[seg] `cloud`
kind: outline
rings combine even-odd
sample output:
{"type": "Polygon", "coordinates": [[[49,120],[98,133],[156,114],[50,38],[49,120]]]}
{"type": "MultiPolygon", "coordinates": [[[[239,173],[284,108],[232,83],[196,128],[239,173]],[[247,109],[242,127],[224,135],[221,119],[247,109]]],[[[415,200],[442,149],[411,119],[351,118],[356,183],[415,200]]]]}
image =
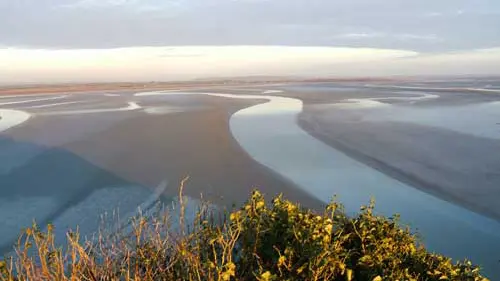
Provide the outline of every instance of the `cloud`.
{"type": "Polygon", "coordinates": [[[42,48],[109,48],[143,46],[188,45],[279,45],[302,46],[342,46],[417,50],[421,52],[434,52],[486,48],[500,45],[500,17],[494,15],[494,11],[500,11],[500,2],[488,0],[426,0],[405,2],[403,6],[400,0],[385,0],[382,6],[380,1],[366,0],[194,0],[26,0],[20,1],[0,0],[0,45],[19,47],[42,48]],[[465,13],[461,16],[437,16],[455,13],[460,10],[465,13]]]}
{"type": "Polygon", "coordinates": [[[357,64],[371,63],[375,64],[389,60],[412,57],[418,53],[400,50],[359,48],[312,47],[267,46],[180,46],[178,47],[150,47],[107,49],[65,50],[0,49],[0,82],[11,82],[15,78],[17,82],[77,82],[100,81],[136,81],[169,80],[203,77],[254,75],[315,75],[308,69],[322,66],[326,63],[330,65],[357,64]]]}
{"type": "Polygon", "coordinates": [[[53,9],[60,10],[63,14],[65,11],[70,13],[87,12],[98,12],[104,10],[115,14],[120,12],[124,20],[134,14],[138,14],[138,16],[143,16],[142,14],[154,13],[172,16],[188,9],[190,5],[186,5],[184,0],[157,1],[153,0],[81,0],[54,6],[53,9]]]}
{"type": "MultiPolygon", "coordinates": [[[[429,12],[424,14],[424,17],[452,17],[461,16],[467,13],[463,10],[458,9],[460,10],[451,11],[439,12],[429,12]]],[[[471,12],[467,12],[468,14],[471,12]]]]}
{"type": "Polygon", "coordinates": [[[441,12],[428,12],[424,14],[424,17],[439,17],[445,15],[445,13],[441,12]]]}
{"type": "Polygon", "coordinates": [[[344,33],[346,34],[341,34],[337,36],[338,38],[357,39],[376,38],[385,37],[386,35],[387,34],[379,33],[344,33]]]}
{"type": "Polygon", "coordinates": [[[438,12],[435,11],[431,12],[427,12],[422,15],[425,17],[430,17],[428,18],[437,17],[451,17],[470,16],[474,17],[485,16],[496,16],[500,15],[500,10],[490,9],[457,9],[455,10],[449,10],[438,12]]]}
{"type": "Polygon", "coordinates": [[[406,41],[410,41],[414,40],[417,41],[421,41],[438,42],[443,41],[443,39],[434,34],[405,34],[407,33],[399,34],[391,34],[376,32],[370,33],[350,33],[340,34],[335,37],[340,38],[358,40],[370,39],[379,38],[393,39],[406,41]]]}
{"type": "Polygon", "coordinates": [[[500,48],[495,48],[433,54],[420,53],[400,50],[364,48],[306,47],[267,46],[180,46],[176,47],[143,47],[110,49],[62,50],[0,49],[0,83],[84,82],[129,81],[157,81],[211,77],[220,77],[254,75],[329,76],[376,76],[401,75],[500,75],[500,48]]]}
{"type": "Polygon", "coordinates": [[[399,70],[401,74],[416,74],[439,75],[500,75],[500,70],[497,65],[500,65],[500,48],[490,48],[486,49],[481,49],[466,51],[449,52],[438,54],[422,54],[416,57],[390,62],[384,71],[389,72],[399,70]]]}
{"type": "Polygon", "coordinates": [[[423,35],[419,34],[395,34],[394,37],[399,39],[402,40],[417,40],[424,41],[437,42],[441,42],[445,40],[441,38],[434,34],[427,34],[423,35]]]}
{"type": "Polygon", "coordinates": [[[61,8],[80,9],[94,9],[114,7],[134,5],[138,4],[139,0],[80,0],[75,2],[59,5],[55,7],[61,8]]]}

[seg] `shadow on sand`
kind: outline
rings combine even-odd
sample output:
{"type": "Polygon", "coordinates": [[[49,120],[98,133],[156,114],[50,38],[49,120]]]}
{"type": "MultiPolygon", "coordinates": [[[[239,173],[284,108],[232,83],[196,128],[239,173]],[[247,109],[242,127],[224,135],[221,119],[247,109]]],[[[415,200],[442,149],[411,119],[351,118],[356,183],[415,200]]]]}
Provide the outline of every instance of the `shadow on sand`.
{"type": "MultiPolygon", "coordinates": [[[[9,170],[5,173],[0,173],[0,202],[8,203],[21,199],[52,198],[51,202],[54,202],[51,207],[45,210],[41,209],[31,212],[33,216],[30,221],[35,220],[42,226],[53,221],[69,208],[84,200],[97,190],[111,187],[134,186],[139,185],[126,181],[107,171],[94,165],[75,154],[59,148],[46,147],[31,143],[17,141],[8,137],[0,136],[0,160],[4,166],[16,162],[17,153],[19,150],[28,151],[33,154],[29,160],[9,170]]],[[[0,245],[0,254],[10,251],[14,241],[5,242],[5,237],[1,237],[2,241],[0,245]]],[[[13,226],[0,217],[0,229],[13,226]]],[[[18,224],[18,231],[30,225],[23,225],[23,220],[19,219],[13,224],[18,224]]],[[[16,214],[16,210],[7,210],[14,213],[16,219],[23,214],[16,214]]],[[[21,208],[33,208],[33,206],[21,206],[21,208]]]]}

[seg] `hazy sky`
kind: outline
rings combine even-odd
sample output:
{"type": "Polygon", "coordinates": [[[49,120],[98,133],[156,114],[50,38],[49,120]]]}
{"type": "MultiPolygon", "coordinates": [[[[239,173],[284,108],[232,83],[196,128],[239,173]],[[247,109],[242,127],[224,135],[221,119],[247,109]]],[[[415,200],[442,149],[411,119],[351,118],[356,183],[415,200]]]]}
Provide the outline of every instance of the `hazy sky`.
{"type": "MultiPolygon", "coordinates": [[[[387,64],[379,64],[378,75],[405,73],[429,74],[440,73],[460,74],[500,72],[492,63],[500,63],[500,1],[496,0],[236,0],[0,0],[0,81],[40,79],[37,74],[44,75],[43,79],[51,79],[63,70],[73,70],[58,79],[72,79],[71,73],[81,73],[81,79],[93,79],[92,72],[103,71],[95,78],[119,80],[120,76],[109,74],[103,77],[106,70],[120,68],[120,75],[127,75],[127,79],[156,79],[195,76],[217,76],[237,70],[237,74],[260,73],[258,69],[274,63],[293,64],[292,72],[330,75],[366,75],[374,70],[368,60],[386,59],[387,64]],[[320,54],[316,48],[265,48],[261,46],[363,47],[358,56],[350,51],[347,56],[344,49],[322,48],[320,54]],[[283,56],[281,61],[274,58],[285,49],[288,56],[283,56]],[[134,76],[130,72],[139,68],[141,73],[134,76]],[[241,46],[221,50],[218,46],[241,46]],[[435,69],[428,69],[433,62],[438,62],[435,69]],[[371,58],[364,55],[370,50],[374,52],[371,58]],[[353,59],[354,65],[346,62],[345,58],[353,59]],[[200,67],[196,62],[212,63],[200,67]],[[53,62],[48,66],[47,57],[53,62]],[[386,52],[392,52],[388,58],[386,52]]],[[[289,68],[276,67],[264,74],[288,74],[289,68]]]]}

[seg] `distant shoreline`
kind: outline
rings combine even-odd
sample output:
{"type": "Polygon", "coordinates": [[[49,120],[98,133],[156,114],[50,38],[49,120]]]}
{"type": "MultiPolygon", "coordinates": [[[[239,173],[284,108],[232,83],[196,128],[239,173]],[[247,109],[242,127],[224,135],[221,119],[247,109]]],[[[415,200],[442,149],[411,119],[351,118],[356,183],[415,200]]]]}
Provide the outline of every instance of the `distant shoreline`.
{"type": "Polygon", "coordinates": [[[392,90],[397,89],[407,91],[427,91],[449,93],[468,93],[485,94],[489,95],[494,94],[500,94],[500,89],[450,87],[440,88],[432,87],[432,84],[427,87],[397,86],[387,83],[398,83],[412,81],[407,79],[380,79],[360,78],[358,79],[311,79],[252,81],[237,80],[221,81],[216,80],[212,81],[148,82],[150,83],[99,83],[77,84],[60,84],[4,86],[0,85],[0,97],[7,97],[11,96],[15,97],[25,95],[39,95],[65,93],[80,93],[82,94],[95,92],[138,91],[149,91],[162,90],[164,91],[195,90],[215,88],[219,89],[224,88],[247,87],[269,87],[283,85],[292,85],[297,84],[301,85],[310,84],[339,83],[367,83],[365,87],[383,90],[392,90]]]}
{"type": "Polygon", "coordinates": [[[357,79],[286,79],[254,80],[224,80],[202,81],[187,81],[165,82],[127,83],[129,82],[117,83],[80,83],[58,84],[15,85],[4,86],[0,85],[0,96],[11,95],[36,94],[46,94],[66,92],[80,92],[134,90],[163,90],[190,89],[213,87],[255,86],[269,86],[277,84],[314,83],[354,82],[366,82],[375,83],[380,82],[401,81],[403,80],[389,79],[355,78],[357,79]]]}

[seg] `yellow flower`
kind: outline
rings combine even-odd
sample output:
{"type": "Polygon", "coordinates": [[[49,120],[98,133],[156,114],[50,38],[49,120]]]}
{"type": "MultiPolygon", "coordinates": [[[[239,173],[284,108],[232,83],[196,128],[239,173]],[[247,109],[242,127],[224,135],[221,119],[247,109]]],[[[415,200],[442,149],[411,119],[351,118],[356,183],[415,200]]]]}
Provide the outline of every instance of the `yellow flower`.
{"type": "Polygon", "coordinates": [[[260,279],[259,277],[259,281],[268,281],[272,280],[271,277],[272,279],[272,274],[268,271],[264,272],[266,273],[261,274],[260,279]]]}
{"type": "Polygon", "coordinates": [[[278,266],[282,266],[286,261],[286,258],[284,256],[280,256],[279,260],[278,261],[278,266]]]}
{"type": "Polygon", "coordinates": [[[233,276],[235,273],[236,265],[233,263],[231,262],[227,264],[228,272],[230,272],[233,276]]]}
{"type": "Polygon", "coordinates": [[[238,212],[234,212],[236,213],[231,213],[230,218],[231,221],[235,221],[238,220],[238,219],[240,215],[238,212]]]}
{"type": "Polygon", "coordinates": [[[226,281],[229,280],[233,276],[235,276],[235,271],[236,267],[234,263],[229,263],[226,265],[227,269],[223,274],[222,272],[222,279],[226,281]]]}
{"type": "Polygon", "coordinates": [[[305,270],[306,266],[307,265],[303,265],[297,269],[297,273],[300,274],[305,270]]]}
{"type": "Polygon", "coordinates": [[[331,240],[330,236],[324,236],[323,238],[323,242],[326,244],[328,244],[331,240]]]}
{"type": "Polygon", "coordinates": [[[351,269],[347,269],[346,278],[347,281],[352,281],[353,279],[353,271],[351,269]]]}
{"type": "Polygon", "coordinates": [[[326,225],[324,229],[325,229],[325,231],[329,234],[331,234],[333,227],[330,223],[329,225],[326,225]]]}
{"type": "Polygon", "coordinates": [[[228,272],[224,272],[223,274],[222,272],[221,278],[222,276],[222,280],[227,281],[229,281],[231,277],[231,274],[228,272]]]}

